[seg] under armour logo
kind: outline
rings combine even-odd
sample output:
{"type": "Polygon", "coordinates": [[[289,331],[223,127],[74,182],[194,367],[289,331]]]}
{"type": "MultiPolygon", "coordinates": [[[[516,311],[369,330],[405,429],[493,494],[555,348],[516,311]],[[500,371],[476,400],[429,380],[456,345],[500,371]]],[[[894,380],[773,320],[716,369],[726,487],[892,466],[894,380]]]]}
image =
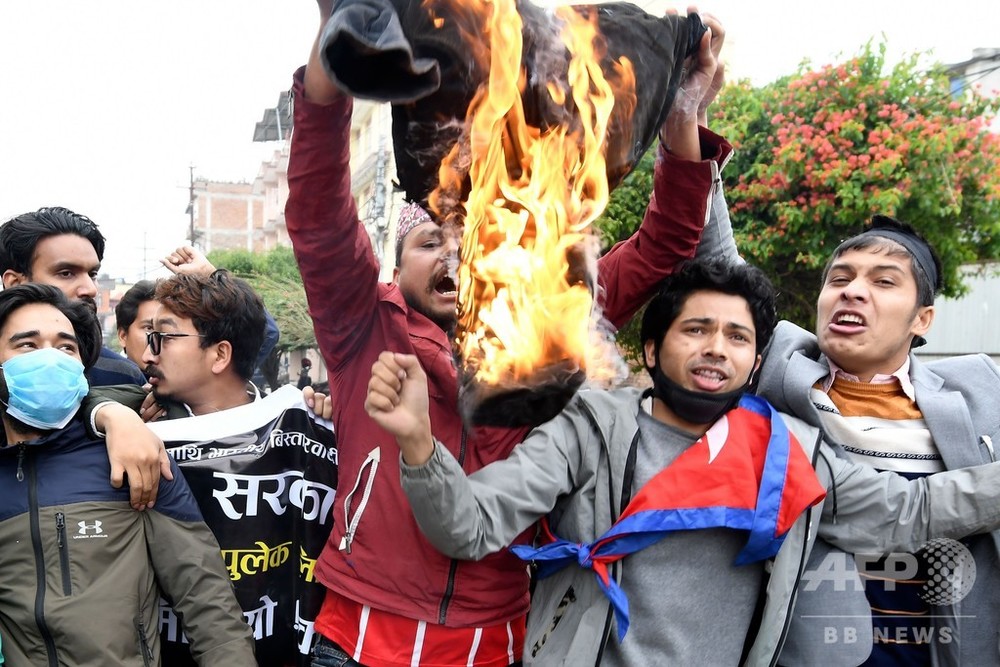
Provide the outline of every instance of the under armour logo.
{"type": "Polygon", "coordinates": [[[102,521],[96,520],[89,524],[85,521],[79,521],[78,524],[79,528],[78,533],[80,535],[90,535],[88,534],[98,535],[103,533],[102,525],[102,521]]]}

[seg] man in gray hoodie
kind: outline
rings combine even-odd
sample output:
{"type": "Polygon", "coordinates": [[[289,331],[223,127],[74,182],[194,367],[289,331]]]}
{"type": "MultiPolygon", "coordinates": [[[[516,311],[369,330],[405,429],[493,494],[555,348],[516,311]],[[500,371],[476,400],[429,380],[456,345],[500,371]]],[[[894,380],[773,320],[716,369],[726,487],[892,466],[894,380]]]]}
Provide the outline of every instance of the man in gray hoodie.
{"type": "MultiPolygon", "coordinates": [[[[823,442],[819,431],[745,394],[775,324],[773,288],[759,270],[746,265],[695,261],[667,280],[644,315],[642,335],[646,365],[655,382],[652,390],[582,391],[559,416],[532,432],[511,456],[470,475],[435,440],[429,426],[425,377],[414,357],[386,352],[374,367],[365,409],[395,439],[401,450],[401,480],[419,526],[433,545],[451,557],[476,559],[502,549],[538,520],[554,542],[539,548],[517,545],[514,552],[541,565],[529,616],[524,658],[526,664],[658,665],[663,664],[774,664],[786,636],[800,576],[818,536],[846,551],[880,552],[914,549],[932,537],[955,538],[996,527],[1000,517],[1000,481],[996,464],[911,481],[838,459],[823,442]],[[664,501],[659,488],[680,487],[681,498],[664,501]],[[823,491],[836,489],[826,503],[823,491]]],[[[840,645],[837,664],[856,664],[867,656],[869,645],[840,645]]],[[[849,571],[844,592],[865,603],[849,571]]]]}

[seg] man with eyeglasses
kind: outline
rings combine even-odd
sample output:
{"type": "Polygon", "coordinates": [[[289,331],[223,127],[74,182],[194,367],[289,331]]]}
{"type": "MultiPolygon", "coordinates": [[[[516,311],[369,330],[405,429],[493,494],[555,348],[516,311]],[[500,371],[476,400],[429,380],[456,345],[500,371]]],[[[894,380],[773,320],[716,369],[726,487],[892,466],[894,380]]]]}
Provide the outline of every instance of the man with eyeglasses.
{"type": "MultiPolygon", "coordinates": [[[[155,298],[156,282],[149,280],[142,280],[133,285],[122,297],[115,309],[117,332],[122,351],[141,368],[147,364],[141,359],[147,343],[147,333],[152,330],[153,320],[158,304],[155,298]]],[[[209,276],[217,269],[200,250],[188,245],[182,245],[159,261],[174,274],[187,274],[209,276]]],[[[272,353],[280,337],[278,326],[265,308],[266,327],[264,341],[257,355],[255,364],[259,367],[272,353]]]]}
{"type": "Polygon", "coordinates": [[[251,402],[255,397],[246,390],[264,337],[265,321],[263,302],[247,283],[220,269],[207,278],[180,274],[158,284],[154,297],[159,304],[153,319],[153,331],[146,334],[147,346],[142,355],[144,370],[157,400],[174,400],[184,403],[193,416],[227,409],[251,402]]]}
{"type": "MultiPolygon", "coordinates": [[[[263,398],[250,382],[265,335],[264,303],[248,283],[221,269],[207,275],[180,273],[158,283],[152,296],[156,303],[141,359],[158,403],[184,407],[179,415],[170,410],[166,420],[149,423],[176,459],[219,543],[244,616],[255,631],[257,665],[303,665],[312,644],[312,621],[322,602],[324,588],[312,580],[307,561],[317,558],[329,532],[336,481],[337,450],[332,432],[307,412],[301,390],[289,384],[263,398]]],[[[161,607],[161,632],[164,664],[179,667],[194,664],[170,608],[161,607]]],[[[137,409],[143,396],[117,387],[117,399],[137,409]]]]}

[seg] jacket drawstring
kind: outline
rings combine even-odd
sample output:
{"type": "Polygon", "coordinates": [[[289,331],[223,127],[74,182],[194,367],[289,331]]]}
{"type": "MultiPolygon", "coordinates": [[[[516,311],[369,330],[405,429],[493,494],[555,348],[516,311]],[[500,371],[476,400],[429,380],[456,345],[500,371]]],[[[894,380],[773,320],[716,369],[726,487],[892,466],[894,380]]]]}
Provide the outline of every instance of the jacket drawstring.
{"type": "Polygon", "coordinates": [[[18,452],[17,459],[16,478],[18,482],[23,482],[24,478],[23,464],[26,448],[25,444],[23,442],[18,444],[19,449],[18,452]]]}
{"type": "Polygon", "coordinates": [[[838,512],[836,483],[831,463],[825,455],[821,454],[820,456],[826,465],[830,474],[831,482],[832,517],[833,524],[837,524],[837,512],[838,512]]]}

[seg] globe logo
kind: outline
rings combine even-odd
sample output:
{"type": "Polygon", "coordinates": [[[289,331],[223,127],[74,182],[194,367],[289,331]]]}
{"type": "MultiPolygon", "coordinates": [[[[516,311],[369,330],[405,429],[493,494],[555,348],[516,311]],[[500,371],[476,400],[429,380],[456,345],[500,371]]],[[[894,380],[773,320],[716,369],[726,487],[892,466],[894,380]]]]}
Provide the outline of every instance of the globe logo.
{"type": "Polygon", "coordinates": [[[927,578],[919,593],[920,597],[930,604],[939,606],[954,604],[962,600],[972,590],[976,577],[976,564],[971,552],[960,542],[946,538],[937,538],[927,542],[918,553],[926,568],[927,578]]]}

